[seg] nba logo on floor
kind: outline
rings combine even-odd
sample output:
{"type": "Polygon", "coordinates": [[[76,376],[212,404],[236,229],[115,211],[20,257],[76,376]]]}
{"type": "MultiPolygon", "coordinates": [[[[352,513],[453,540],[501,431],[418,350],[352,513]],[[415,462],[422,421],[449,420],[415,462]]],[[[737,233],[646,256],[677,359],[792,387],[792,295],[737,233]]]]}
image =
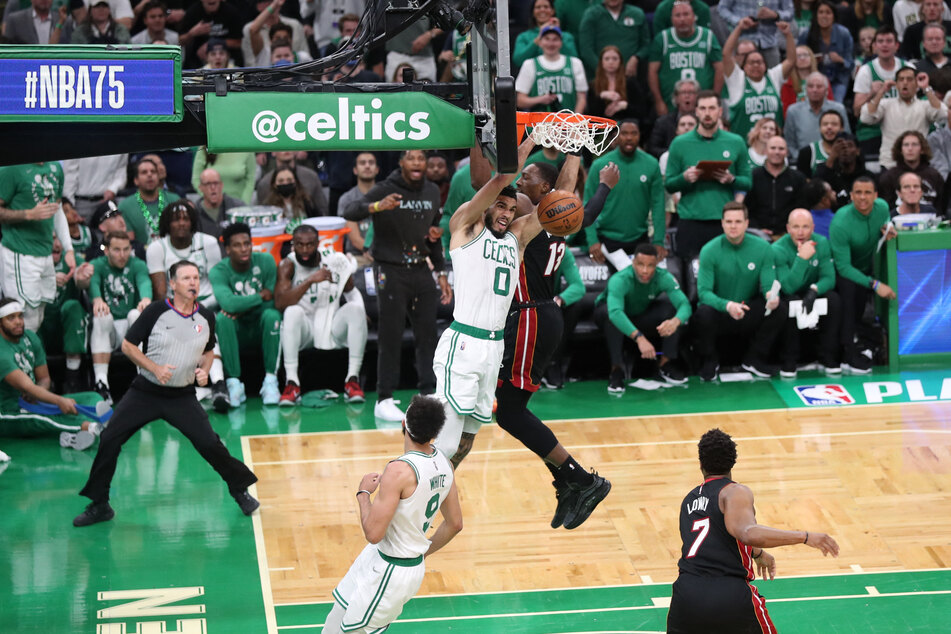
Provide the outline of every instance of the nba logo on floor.
{"type": "Polygon", "coordinates": [[[818,385],[807,385],[793,387],[796,392],[805,405],[810,406],[849,405],[854,404],[855,400],[842,385],[834,384],[822,384],[818,385]]]}

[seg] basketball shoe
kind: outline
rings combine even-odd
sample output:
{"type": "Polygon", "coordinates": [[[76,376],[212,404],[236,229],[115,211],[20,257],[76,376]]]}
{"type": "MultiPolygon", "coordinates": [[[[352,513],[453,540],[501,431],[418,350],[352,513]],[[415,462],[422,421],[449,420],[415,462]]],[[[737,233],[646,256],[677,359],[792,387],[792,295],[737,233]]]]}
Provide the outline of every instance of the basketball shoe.
{"type": "Polygon", "coordinates": [[[573,491],[574,504],[565,516],[563,526],[569,530],[579,527],[587,519],[599,503],[607,496],[611,489],[611,483],[592,470],[593,482],[589,485],[582,488],[570,483],[568,485],[573,491]]]}

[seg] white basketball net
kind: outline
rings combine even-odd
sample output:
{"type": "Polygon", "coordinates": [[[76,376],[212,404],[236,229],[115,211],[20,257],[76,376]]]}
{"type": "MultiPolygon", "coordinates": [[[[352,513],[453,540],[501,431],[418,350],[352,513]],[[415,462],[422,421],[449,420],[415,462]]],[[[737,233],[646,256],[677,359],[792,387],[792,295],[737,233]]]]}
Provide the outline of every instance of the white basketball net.
{"type": "Polygon", "coordinates": [[[587,118],[570,110],[561,110],[549,114],[540,122],[534,124],[531,135],[536,144],[556,149],[563,153],[578,152],[584,147],[596,156],[602,154],[611,144],[619,131],[616,125],[593,122],[587,118]]]}

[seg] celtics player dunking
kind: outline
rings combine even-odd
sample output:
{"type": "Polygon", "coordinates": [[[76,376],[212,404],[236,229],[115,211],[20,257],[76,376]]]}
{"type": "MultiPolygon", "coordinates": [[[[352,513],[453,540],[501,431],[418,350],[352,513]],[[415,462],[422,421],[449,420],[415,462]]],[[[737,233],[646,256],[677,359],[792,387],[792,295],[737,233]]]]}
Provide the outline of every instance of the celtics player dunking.
{"type": "MultiPolygon", "coordinates": [[[[536,214],[531,213],[516,219],[517,193],[510,185],[516,174],[496,174],[470,200],[459,207],[450,220],[450,249],[455,277],[453,322],[440,338],[435,353],[436,395],[445,405],[447,422],[434,443],[457,466],[471,449],[474,437],[482,423],[490,423],[498,372],[504,349],[504,327],[518,279],[519,264],[526,245],[542,231],[536,214]]],[[[523,165],[534,143],[529,136],[519,147],[519,170],[523,165]]]]}
{"type": "MultiPolygon", "coordinates": [[[[496,394],[498,404],[497,421],[499,425],[542,459],[553,475],[557,506],[551,527],[573,529],[582,524],[611,489],[611,483],[595,473],[589,473],[576,462],[547,426],[527,408],[531,396],[538,390],[541,378],[557,349],[563,330],[562,308],[555,302],[555,281],[559,267],[567,249],[565,238],[543,231],[528,243],[521,261],[515,298],[505,324],[505,348],[496,394]]],[[[548,192],[554,189],[573,191],[581,157],[571,155],[566,160],[560,175],[554,166],[539,163],[526,166],[518,183],[520,212],[534,215],[534,208],[548,192]]]]}

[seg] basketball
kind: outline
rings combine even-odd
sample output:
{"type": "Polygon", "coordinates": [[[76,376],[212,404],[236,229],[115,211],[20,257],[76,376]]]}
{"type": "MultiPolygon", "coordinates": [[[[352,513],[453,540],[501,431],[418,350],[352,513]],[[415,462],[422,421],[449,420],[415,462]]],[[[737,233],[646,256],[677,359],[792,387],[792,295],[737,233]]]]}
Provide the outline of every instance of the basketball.
{"type": "Polygon", "coordinates": [[[562,190],[554,190],[545,195],[538,205],[537,210],[539,221],[543,228],[552,235],[563,237],[576,233],[581,227],[584,214],[582,202],[577,196],[570,192],[562,190]]]}

